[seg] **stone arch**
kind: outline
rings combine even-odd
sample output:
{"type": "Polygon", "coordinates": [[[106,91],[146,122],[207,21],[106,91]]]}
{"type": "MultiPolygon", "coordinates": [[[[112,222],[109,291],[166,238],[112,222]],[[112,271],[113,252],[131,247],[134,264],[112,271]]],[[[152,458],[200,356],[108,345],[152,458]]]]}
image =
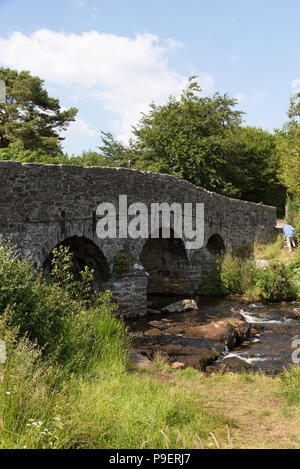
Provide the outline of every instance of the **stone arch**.
{"type": "Polygon", "coordinates": [[[162,229],[160,229],[159,238],[148,238],[140,254],[140,261],[148,274],[148,295],[184,295],[187,290],[187,279],[184,274],[190,267],[189,261],[183,240],[175,237],[174,229],[170,229],[170,238],[162,238],[162,229]]]}
{"type": "MultiPolygon", "coordinates": [[[[86,266],[94,270],[94,288],[97,290],[101,290],[102,285],[110,279],[110,271],[108,263],[103,253],[95,243],[86,237],[75,236],[71,236],[58,243],[55,247],[63,246],[64,247],[68,247],[74,256],[74,270],[75,278],[79,278],[79,273],[86,266]]],[[[45,270],[51,270],[51,261],[53,257],[53,248],[41,267],[45,270]]]]}
{"type": "Polygon", "coordinates": [[[225,252],[225,244],[222,238],[219,234],[215,233],[216,234],[211,235],[207,243],[206,247],[210,253],[211,255],[216,256],[222,253],[223,252],[225,252]]]}

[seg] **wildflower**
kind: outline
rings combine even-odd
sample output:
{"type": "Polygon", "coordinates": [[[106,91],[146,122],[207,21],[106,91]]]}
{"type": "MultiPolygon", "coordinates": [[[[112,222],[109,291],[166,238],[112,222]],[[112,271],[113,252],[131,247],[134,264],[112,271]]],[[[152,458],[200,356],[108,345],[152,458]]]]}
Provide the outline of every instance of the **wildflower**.
{"type": "Polygon", "coordinates": [[[11,392],[7,391],[5,394],[9,396],[11,395],[11,392]]]}

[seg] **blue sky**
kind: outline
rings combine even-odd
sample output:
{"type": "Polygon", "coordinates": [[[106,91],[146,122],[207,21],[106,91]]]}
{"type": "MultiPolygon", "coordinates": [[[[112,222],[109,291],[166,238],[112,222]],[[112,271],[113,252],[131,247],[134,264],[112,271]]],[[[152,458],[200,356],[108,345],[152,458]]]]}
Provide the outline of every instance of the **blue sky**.
{"type": "Polygon", "coordinates": [[[216,91],[236,97],[239,101],[238,107],[246,112],[245,122],[271,131],[284,123],[291,93],[300,89],[300,0],[210,0],[42,0],[0,0],[0,65],[20,70],[26,69],[44,79],[50,95],[59,98],[63,107],[76,106],[79,110],[78,119],[67,132],[64,148],[70,153],[79,153],[83,150],[96,149],[100,142],[100,130],[110,131],[124,142],[130,135],[131,126],[137,123],[140,113],[146,111],[150,102],[164,103],[170,94],[178,95],[184,86],[189,75],[197,75],[204,93],[210,95],[216,91]]]}

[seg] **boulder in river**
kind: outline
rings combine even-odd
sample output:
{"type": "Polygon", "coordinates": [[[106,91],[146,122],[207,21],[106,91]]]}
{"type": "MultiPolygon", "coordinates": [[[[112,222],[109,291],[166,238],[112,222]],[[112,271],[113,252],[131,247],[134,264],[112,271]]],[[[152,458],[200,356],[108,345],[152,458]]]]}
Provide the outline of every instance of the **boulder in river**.
{"type": "Polygon", "coordinates": [[[248,373],[254,370],[254,367],[246,361],[238,357],[230,357],[226,358],[226,356],[219,364],[216,368],[217,371],[224,373],[230,372],[239,373],[248,373]]]}
{"type": "Polygon", "coordinates": [[[235,317],[227,318],[222,320],[214,321],[210,322],[210,323],[198,326],[193,326],[185,328],[185,336],[208,339],[209,340],[225,344],[230,348],[240,344],[246,339],[247,339],[250,333],[250,324],[240,319],[235,317]]]}
{"type": "Polygon", "coordinates": [[[195,300],[190,299],[186,299],[170,305],[162,309],[162,312],[173,313],[180,313],[194,310],[198,310],[198,308],[195,300]]]}
{"type": "Polygon", "coordinates": [[[218,357],[218,353],[211,349],[205,348],[197,349],[197,353],[190,355],[184,355],[180,356],[180,355],[176,357],[179,362],[183,362],[186,367],[192,367],[205,372],[207,366],[211,365],[218,357]]]}

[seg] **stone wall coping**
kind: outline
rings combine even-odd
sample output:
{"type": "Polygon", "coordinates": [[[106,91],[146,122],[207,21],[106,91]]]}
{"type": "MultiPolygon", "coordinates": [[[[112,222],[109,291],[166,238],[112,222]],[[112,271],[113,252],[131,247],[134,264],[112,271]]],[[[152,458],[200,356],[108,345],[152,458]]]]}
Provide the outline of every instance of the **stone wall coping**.
{"type": "Polygon", "coordinates": [[[172,175],[153,172],[145,170],[132,169],[120,167],[90,166],[69,165],[37,163],[28,163],[16,161],[7,160],[3,161],[0,161],[0,169],[15,169],[19,168],[32,169],[47,169],[56,171],[60,174],[63,170],[67,174],[77,174],[81,172],[87,174],[91,172],[100,173],[113,173],[122,172],[129,175],[131,174],[138,175],[151,176],[162,179],[165,182],[169,180],[193,190],[204,193],[212,198],[216,198],[220,200],[229,200],[235,203],[243,205],[248,205],[270,208],[276,210],[276,207],[259,203],[228,197],[193,184],[183,179],[179,179],[172,175]]]}

